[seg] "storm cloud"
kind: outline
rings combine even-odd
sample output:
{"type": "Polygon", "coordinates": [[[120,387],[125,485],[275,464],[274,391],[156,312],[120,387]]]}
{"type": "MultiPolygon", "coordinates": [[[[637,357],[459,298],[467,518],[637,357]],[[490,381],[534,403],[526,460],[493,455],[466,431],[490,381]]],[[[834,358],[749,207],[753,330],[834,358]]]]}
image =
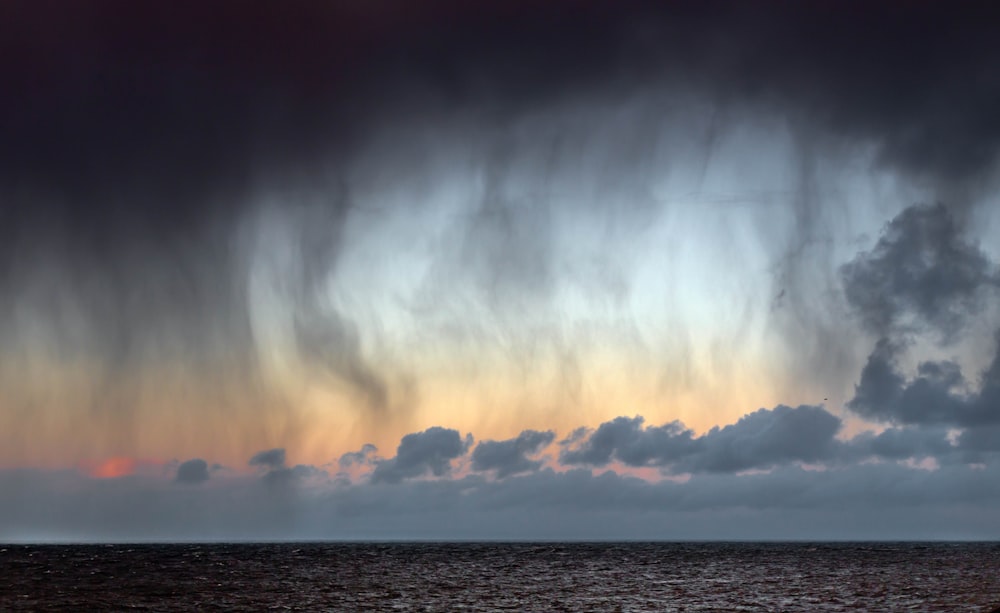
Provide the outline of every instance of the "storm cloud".
{"type": "Polygon", "coordinates": [[[629,466],[659,466],[672,473],[707,472],[735,472],[752,469],[761,469],[796,462],[813,462],[831,459],[838,453],[834,438],[841,426],[841,420],[819,406],[805,406],[795,407],[779,406],[770,410],[762,409],[741,418],[738,422],[720,428],[716,427],[698,438],[677,421],[667,425],[643,427],[643,418],[619,418],[601,425],[593,432],[578,431],[562,442],[564,448],[560,455],[561,463],[604,466],[615,460],[629,466]]]}
{"type": "MultiPolygon", "coordinates": [[[[928,361],[919,363],[915,377],[908,379],[900,372],[896,360],[898,348],[883,338],[869,358],[862,371],[854,396],[848,403],[848,407],[859,414],[872,419],[908,424],[930,424],[972,427],[1000,422],[1000,351],[995,355],[991,364],[982,374],[977,386],[965,378],[958,364],[950,361],[928,361]]],[[[1000,350],[1000,334],[996,342],[1000,350]]]]}
{"type": "Polygon", "coordinates": [[[999,280],[997,266],[963,233],[950,211],[942,203],[931,206],[912,205],[889,222],[871,251],[861,253],[841,269],[847,301],[858,314],[866,327],[880,336],[907,334],[911,332],[932,331],[949,340],[959,332],[969,319],[982,311],[989,291],[995,289],[999,280]]]}
{"type": "MultiPolygon", "coordinates": [[[[817,3],[760,9],[733,2],[710,2],[692,6],[639,2],[584,2],[569,11],[522,2],[488,2],[473,9],[442,1],[420,7],[290,3],[276,20],[270,9],[225,1],[172,3],[170,9],[113,1],[67,8],[57,4],[14,2],[4,8],[2,73],[9,93],[0,104],[2,219],[0,263],[4,322],[19,321],[12,314],[33,308],[50,323],[45,342],[100,357],[114,378],[126,365],[169,358],[207,360],[271,350],[254,344],[261,333],[246,290],[263,279],[249,264],[262,210],[276,209],[288,222],[293,243],[303,245],[302,270],[286,279],[293,331],[305,361],[318,361],[377,409],[391,402],[391,382],[367,359],[350,318],[323,299],[321,280],[333,274],[344,246],[343,229],[365,176],[405,170],[388,154],[384,169],[367,167],[363,157],[386,121],[403,127],[393,148],[408,166],[426,144],[408,126],[430,126],[497,141],[493,151],[505,150],[501,127],[540,112],[572,114],[592,100],[631,98],[704,100],[724,118],[730,105],[784,118],[804,134],[875,145],[879,163],[937,185],[943,198],[995,170],[1000,123],[992,112],[1000,87],[992,69],[998,59],[987,5],[939,6],[894,7],[888,4],[846,7],[817,3]],[[466,117],[456,129],[447,116],[466,117]]],[[[470,270],[493,290],[515,296],[547,285],[546,202],[513,206],[496,184],[469,228],[470,270]],[[504,265],[491,264],[494,252],[504,254],[504,265]]],[[[948,327],[955,317],[928,290],[943,282],[970,299],[968,284],[978,272],[975,252],[966,252],[958,278],[914,276],[885,280],[870,268],[905,253],[906,245],[888,237],[869,265],[859,264],[850,274],[865,286],[850,294],[870,311],[879,286],[893,282],[916,306],[916,314],[948,327]]],[[[655,132],[609,144],[631,164],[657,148],[655,132]]],[[[559,141],[595,144],[586,132],[563,134],[540,132],[537,145],[559,164],[559,141]]],[[[10,323],[2,332],[20,347],[30,342],[10,323]]],[[[897,221],[930,224],[938,208],[897,221]]],[[[887,325],[896,316],[867,313],[870,325],[887,325]]],[[[949,240],[947,225],[926,240],[949,240]]],[[[253,375],[253,358],[238,366],[253,375]]],[[[525,151],[508,147],[501,160],[525,151]]],[[[698,154],[711,161],[714,144],[698,154]]],[[[504,163],[485,163],[501,175],[504,163]]]]}
{"type": "Polygon", "coordinates": [[[515,438],[499,441],[488,440],[479,442],[472,454],[472,469],[478,471],[495,471],[496,477],[501,479],[508,476],[538,470],[542,465],[542,461],[530,458],[553,442],[556,434],[552,431],[541,432],[532,430],[525,430],[515,438]]]}
{"type": "Polygon", "coordinates": [[[378,462],[371,476],[372,483],[397,483],[405,479],[423,476],[428,473],[437,477],[445,476],[451,471],[451,460],[466,454],[473,441],[471,434],[463,439],[457,430],[434,426],[422,432],[409,434],[402,438],[395,457],[378,462]]]}
{"type": "Polygon", "coordinates": [[[638,416],[633,418],[620,417],[600,425],[594,432],[588,433],[585,429],[577,430],[567,439],[561,442],[564,448],[560,455],[560,461],[566,464],[584,464],[602,466],[616,458],[630,466],[661,465],[670,463],[699,450],[701,446],[693,437],[693,432],[687,429],[679,421],[662,426],[643,427],[644,418],[638,416]]]}
{"type": "Polygon", "coordinates": [[[80,535],[84,538],[573,537],[804,537],[813,526],[834,526],[818,537],[901,537],[996,536],[996,453],[1000,451],[1000,350],[984,348],[999,313],[995,199],[1000,145],[999,9],[992,3],[669,3],[637,0],[325,3],[170,2],[11,0],[0,9],[0,390],[0,537],[80,535]],[[99,466],[110,457],[108,473],[27,469],[23,466],[99,466]],[[195,458],[146,475],[153,458],[195,458]]]}

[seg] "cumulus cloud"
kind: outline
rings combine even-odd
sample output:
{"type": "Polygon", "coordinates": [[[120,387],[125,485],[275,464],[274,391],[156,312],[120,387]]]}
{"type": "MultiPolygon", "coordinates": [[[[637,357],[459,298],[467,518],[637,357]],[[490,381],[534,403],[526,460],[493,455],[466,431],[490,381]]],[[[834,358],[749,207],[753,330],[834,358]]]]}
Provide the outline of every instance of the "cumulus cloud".
{"type": "Polygon", "coordinates": [[[248,463],[251,466],[256,466],[268,469],[279,469],[285,467],[286,453],[284,448],[276,448],[258,452],[251,457],[248,463]]]}
{"type": "Polygon", "coordinates": [[[578,430],[561,443],[564,447],[559,457],[561,462],[568,465],[581,464],[603,466],[615,459],[631,466],[662,465],[669,464],[700,449],[700,443],[693,438],[693,432],[677,421],[661,426],[643,427],[644,417],[637,416],[632,418],[620,417],[602,424],[594,431],[578,430]]]}
{"type": "Polygon", "coordinates": [[[368,466],[373,464],[376,458],[377,449],[375,445],[369,444],[364,444],[360,450],[355,452],[347,452],[341,455],[337,463],[341,469],[346,469],[355,466],[368,466]]]}
{"type": "Polygon", "coordinates": [[[275,448],[258,452],[251,457],[248,464],[259,468],[262,472],[261,477],[264,482],[270,485],[286,485],[300,480],[314,478],[325,477],[329,474],[323,469],[312,465],[299,464],[291,467],[286,466],[286,452],[284,448],[275,448]]]}
{"type": "Polygon", "coordinates": [[[996,294],[998,279],[996,264],[967,236],[949,208],[940,204],[910,206],[889,222],[872,250],[860,254],[840,269],[846,299],[868,331],[879,336],[861,371],[847,408],[867,420],[910,427],[889,429],[877,436],[857,437],[852,449],[890,458],[921,456],[975,462],[978,453],[993,449],[991,430],[1000,420],[1000,335],[991,364],[977,378],[966,375],[961,364],[953,359],[920,360],[912,372],[904,371],[906,353],[921,336],[943,346],[950,346],[968,331],[996,294]],[[955,438],[945,441],[944,434],[950,428],[965,429],[955,438]]]}
{"type": "Polygon", "coordinates": [[[530,459],[554,441],[555,435],[554,431],[545,431],[525,430],[514,438],[500,441],[488,440],[482,441],[477,445],[472,454],[472,469],[478,471],[495,471],[496,477],[501,479],[508,476],[538,470],[542,465],[542,460],[530,459]]]}
{"type": "Polygon", "coordinates": [[[603,424],[590,434],[580,430],[564,441],[560,461],[568,465],[580,464],[603,466],[615,460],[629,466],[659,466],[672,473],[705,472],[735,472],[752,469],[762,469],[793,462],[815,462],[833,458],[837,451],[834,438],[841,426],[841,420],[821,407],[805,405],[794,408],[780,405],[771,410],[761,409],[743,417],[736,423],[721,428],[715,427],[701,437],[695,437],[691,431],[678,422],[660,426],[642,427],[643,417],[628,418],[620,417],[603,424]]]}
{"type": "Polygon", "coordinates": [[[853,397],[846,405],[861,416],[878,421],[908,424],[952,425],[958,427],[973,427],[1000,422],[1000,333],[997,338],[998,349],[991,364],[982,375],[978,390],[967,391],[969,386],[958,364],[950,361],[930,361],[919,363],[915,377],[907,379],[898,366],[899,345],[884,339],[880,340],[864,366],[853,397]]]}
{"type": "Polygon", "coordinates": [[[730,472],[758,468],[764,468],[794,462],[817,462],[831,457],[835,451],[834,437],[841,428],[841,420],[821,407],[805,405],[794,408],[780,405],[771,410],[761,409],[743,417],[736,423],[721,428],[715,427],[704,435],[704,448],[702,452],[684,460],[681,465],[692,471],[730,472]]]}
{"type": "MultiPolygon", "coordinates": [[[[898,426],[837,441],[841,420],[820,406],[779,406],[747,414],[735,422],[697,436],[678,422],[646,427],[642,416],[615,418],[592,430],[577,429],[561,442],[560,467],[543,467],[537,456],[555,440],[555,432],[527,430],[512,439],[482,441],[474,450],[472,434],[462,437],[458,431],[437,426],[402,437],[394,458],[380,459],[373,444],[340,457],[340,469],[372,470],[369,480],[326,479],[326,471],[305,464],[287,468],[284,448],[267,449],[253,455],[249,464],[262,469],[261,476],[227,474],[214,479],[212,488],[173,487],[167,475],[151,472],[113,480],[93,479],[74,471],[0,470],[0,486],[20,504],[0,506],[0,539],[47,534],[49,539],[332,538],[751,538],[994,538],[1000,531],[993,508],[1000,498],[995,458],[1000,449],[999,423],[956,431],[943,425],[925,424],[898,426]],[[689,474],[686,480],[649,481],[629,474],[627,468],[652,466],[673,474],[689,474]],[[469,453],[471,473],[455,475],[453,462],[469,453]],[[626,471],[594,473],[589,467],[624,464],[626,471]]],[[[179,464],[172,481],[197,484],[208,478],[209,464],[198,458],[179,464]]]]}
{"type": "Polygon", "coordinates": [[[465,454],[473,443],[472,434],[467,435],[464,440],[458,431],[435,426],[422,432],[409,434],[403,437],[398,447],[396,456],[378,463],[371,477],[371,483],[397,483],[403,480],[430,474],[437,477],[447,475],[451,469],[451,461],[465,454]]]}
{"type": "Polygon", "coordinates": [[[206,461],[201,459],[196,458],[181,463],[177,468],[175,480],[181,483],[200,483],[208,480],[209,476],[208,465],[206,461]]]}
{"type": "Polygon", "coordinates": [[[970,318],[982,310],[987,290],[996,287],[998,279],[996,267],[978,246],[966,238],[947,207],[940,205],[912,205],[890,221],[872,250],[860,254],[840,269],[847,300],[868,329],[882,336],[927,330],[937,333],[946,340],[953,338],[970,318]]]}

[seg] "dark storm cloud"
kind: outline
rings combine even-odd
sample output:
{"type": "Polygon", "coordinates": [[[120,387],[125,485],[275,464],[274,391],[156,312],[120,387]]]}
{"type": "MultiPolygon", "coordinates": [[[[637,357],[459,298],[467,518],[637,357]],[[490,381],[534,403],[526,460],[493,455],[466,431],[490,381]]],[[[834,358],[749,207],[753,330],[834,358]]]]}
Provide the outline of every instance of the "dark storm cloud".
{"type": "Polygon", "coordinates": [[[814,2],[751,7],[734,1],[688,5],[645,2],[582,2],[569,7],[521,2],[486,2],[474,8],[451,2],[363,4],[289,3],[278,8],[225,1],[174,3],[169,8],[111,1],[65,7],[61,3],[21,2],[5,3],[3,71],[8,92],[0,108],[5,135],[1,153],[4,186],[48,191],[57,215],[71,219],[79,240],[131,231],[174,238],[242,205],[236,197],[256,172],[303,172],[325,155],[345,152],[387,109],[423,111],[430,104],[516,111],[589,91],[631,90],[659,83],[703,91],[714,98],[752,100],[806,115],[809,120],[879,144],[885,160],[925,173],[966,176],[992,167],[1000,128],[992,110],[1000,92],[1000,80],[991,69],[997,58],[988,4],[896,6],[887,4],[843,5],[814,2]]]}
{"type": "MultiPolygon", "coordinates": [[[[394,458],[380,461],[367,447],[340,462],[375,466],[371,481],[392,487],[351,487],[308,511],[301,529],[288,525],[289,504],[260,483],[323,476],[314,466],[286,467],[284,449],[262,451],[249,460],[265,475],[227,488],[159,488],[136,476],[106,482],[37,472],[0,472],[0,538],[44,531],[125,538],[350,536],[352,528],[373,536],[526,534],[530,536],[787,536],[794,520],[803,534],[829,520],[851,537],[873,517],[922,537],[962,529],[961,504],[983,511],[975,534],[996,537],[997,469],[947,465],[939,471],[916,471],[887,463],[818,473],[785,465],[857,458],[947,458],[943,427],[963,427],[955,448],[985,454],[999,450],[1000,353],[978,382],[947,361],[926,362],[908,379],[896,362],[904,333],[931,330],[950,341],[980,309],[997,280],[995,266],[962,233],[964,200],[994,177],[1000,140],[1000,62],[996,3],[846,3],[478,2],[281,3],[10,0],[0,7],[0,347],[31,364],[38,344],[61,359],[97,364],[96,410],[128,412],[145,390],[108,391],[139,369],[176,361],[187,374],[217,381],[204,367],[235,358],[239,393],[221,397],[246,412],[244,393],[260,393],[257,354],[267,354],[252,320],[252,252],[276,257],[258,209],[270,207],[287,228],[292,263],[275,269],[270,289],[290,304],[291,339],[303,360],[349,385],[380,416],[393,400],[392,384],[365,355],[359,325],[330,301],[326,283],[340,261],[348,215],[356,206],[352,172],[388,179],[453,141],[418,142],[398,127],[453,128],[457,141],[487,141],[483,196],[458,223],[459,248],[438,254],[441,287],[470,280],[488,304],[524,317],[552,294],[554,220],[545,189],[528,198],[511,191],[522,151],[549,148],[558,167],[560,131],[530,133],[523,148],[501,135],[519,118],[571,112],[588,103],[647,97],[653,109],[667,108],[675,93],[725,114],[730,107],[787,121],[804,150],[794,211],[793,257],[821,240],[811,156],[834,144],[873,148],[881,166],[956,203],[910,208],[891,221],[876,245],[840,270],[848,302],[881,340],[865,366],[849,408],[869,419],[922,426],[860,436],[845,447],[833,440],[841,421],[818,407],[763,409],[699,437],[679,423],[645,427],[642,418],[619,418],[570,437],[560,456],[566,464],[647,466],[695,474],[687,484],[653,484],[619,475],[539,470],[528,452],[508,441],[483,443],[478,465],[508,478],[422,481],[420,475],[445,476],[473,442],[453,430],[434,428],[404,437],[394,458]],[[390,126],[394,158],[357,170],[359,153],[382,126],[390,126]],[[737,509],[777,510],[766,523],[739,526],[737,509]],[[774,468],[769,474],[736,476],[733,472],[774,468]]],[[[596,206],[612,207],[644,190],[619,186],[619,169],[640,166],[655,142],[654,117],[636,116],[615,151],[596,206]]],[[[804,269],[791,275],[785,301],[804,314],[801,327],[822,346],[842,332],[802,304],[804,269]]],[[[177,467],[180,482],[206,473],[193,459],[177,467]]],[[[603,266],[615,295],[627,293],[612,267],[603,266]]],[[[696,153],[711,164],[714,135],[696,153]]],[[[33,416],[38,398],[22,403],[33,416]]]]}
{"type": "MultiPolygon", "coordinates": [[[[9,3],[2,8],[0,72],[7,92],[0,104],[0,202],[0,335],[8,352],[44,347],[58,360],[86,356],[106,380],[93,404],[95,412],[127,413],[133,399],[120,389],[121,375],[173,361],[197,373],[216,370],[212,387],[226,396],[207,399],[212,406],[250,411],[267,391],[257,382],[255,354],[272,348],[257,346],[248,301],[248,257],[255,241],[254,212],[264,191],[272,191],[295,228],[301,270],[285,271],[302,357],[357,389],[367,405],[378,408],[385,404],[385,384],[357,352],[358,342],[350,321],[336,313],[317,314],[318,282],[336,260],[348,198],[330,168],[351,142],[361,78],[349,75],[367,72],[347,59],[368,44],[362,22],[378,25],[379,16],[300,3],[275,13],[227,1],[205,4],[181,1],[168,8],[112,1],[70,6],[54,3],[9,3]],[[46,332],[29,336],[11,315],[28,310],[46,332]],[[354,14],[357,28],[338,26],[354,14]]],[[[294,414],[288,410],[286,423],[295,428],[294,414]]]]}
{"type": "Polygon", "coordinates": [[[982,425],[1000,423],[1000,334],[997,338],[998,349],[989,367],[982,373],[977,389],[966,380],[958,364],[950,361],[927,361],[919,364],[915,376],[908,380],[900,370],[897,363],[900,347],[886,339],[881,339],[862,370],[859,383],[855,387],[855,395],[846,406],[861,416],[880,421],[909,424],[950,425],[958,427],[977,427],[982,425]]]}
{"type": "Polygon", "coordinates": [[[409,434],[403,437],[398,447],[396,456],[378,463],[371,476],[372,483],[397,483],[403,480],[430,474],[439,477],[446,475],[451,471],[451,461],[465,454],[473,442],[471,434],[462,439],[458,431],[435,426],[422,432],[409,434]]]}
{"type": "Polygon", "coordinates": [[[914,374],[908,378],[898,363],[915,335],[930,333],[931,339],[950,344],[967,331],[995,295],[998,279],[997,266],[965,235],[950,211],[940,204],[909,207],[888,223],[873,250],[861,254],[840,269],[846,298],[868,330],[881,336],[863,367],[848,408],[866,418],[892,423],[962,427],[974,427],[1000,421],[998,385],[1000,378],[997,356],[978,380],[968,380],[957,362],[950,360],[930,360],[919,363],[914,374]]]}
{"type": "MultiPolygon", "coordinates": [[[[371,408],[385,407],[392,395],[385,377],[361,355],[352,322],[336,309],[322,307],[315,278],[335,269],[346,211],[351,210],[349,168],[371,133],[391,119],[393,124],[444,125],[456,111],[471,111],[472,135],[485,125],[501,133],[508,120],[548,109],[574,109],[582,98],[690,94],[718,105],[749,105],[821,133],[875,146],[884,165],[950,188],[993,171],[1000,138],[998,56],[990,4],[792,4],[605,2],[540,5],[532,2],[324,3],[299,2],[254,6],[228,0],[150,5],[113,0],[72,4],[26,1],[5,2],[0,12],[0,74],[6,87],[0,109],[0,292],[0,339],[20,334],[10,314],[27,310],[45,321],[49,348],[101,358],[111,386],[120,370],[160,358],[222,360],[257,351],[247,301],[246,224],[264,188],[278,190],[275,207],[298,220],[295,242],[306,246],[294,301],[295,335],[304,359],[318,362],[357,390],[371,408]],[[301,192],[324,194],[303,209],[301,192]]],[[[482,208],[468,224],[468,260],[487,289],[508,302],[549,287],[548,211],[544,202],[513,203],[492,183],[482,208]]],[[[404,161],[420,156],[420,145],[400,136],[393,148],[404,161]]],[[[620,155],[623,164],[639,163],[650,149],[646,140],[620,155]]],[[[249,357],[233,368],[252,377],[256,363],[249,357]]]]}
{"type": "Polygon", "coordinates": [[[281,448],[275,448],[273,449],[261,451],[253,455],[247,463],[251,466],[257,466],[272,470],[280,469],[285,467],[286,455],[285,449],[281,448]]]}
{"type": "Polygon", "coordinates": [[[360,31],[337,27],[338,11],[318,9],[299,2],[277,14],[232,2],[198,3],[181,1],[168,8],[111,1],[69,7],[56,3],[11,3],[4,7],[4,39],[8,48],[2,68],[11,85],[2,107],[6,138],[3,149],[5,185],[53,190],[53,201],[61,194],[74,202],[63,205],[84,237],[93,232],[116,233],[130,228],[104,227],[112,221],[137,224],[134,229],[155,234],[180,233],[233,205],[231,189],[245,188],[254,164],[295,160],[304,164],[330,134],[323,129],[333,118],[329,107],[345,80],[344,54],[363,37],[360,31]],[[143,197],[137,206],[126,196],[143,197]]]}
{"type": "Polygon", "coordinates": [[[872,250],[861,254],[840,269],[846,298],[868,329],[882,335],[928,330],[938,333],[947,341],[956,335],[969,319],[983,309],[986,290],[996,287],[998,280],[996,267],[976,244],[969,241],[945,205],[910,206],[889,222],[872,250]]]}
{"type": "MultiPolygon", "coordinates": [[[[454,3],[325,4],[294,2],[278,8],[225,1],[172,3],[169,8],[110,1],[66,7],[59,3],[19,2],[5,3],[3,71],[8,93],[0,108],[6,138],[0,148],[3,186],[26,193],[42,189],[52,216],[71,222],[78,242],[133,233],[172,242],[213,220],[226,222],[256,173],[303,173],[326,155],[343,154],[388,109],[422,112],[432,105],[518,111],[585,92],[630,91],[658,83],[700,91],[723,100],[750,100],[803,115],[811,122],[878,144],[886,162],[919,172],[964,177],[993,168],[1000,126],[992,111],[1000,93],[1000,80],[991,68],[997,59],[988,4],[896,6],[888,4],[844,5],[814,2],[751,7],[734,1],[688,4],[585,2],[568,7],[521,2],[485,2],[473,8],[454,3]]],[[[7,212],[16,221],[27,215],[26,205],[7,212]]]]}
{"type": "Polygon", "coordinates": [[[175,480],[181,483],[200,483],[208,480],[209,476],[208,466],[207,461],[195,458],[181,463],[177,468],[175,480]]]}
{"type": "Polygon", "coordinates": [[[515,2],[480,5],[468,13],[443,3],[434,6],[449,18],[423,30],[414,27],[411,38],[388,53],[410,75],[446,102],[513,111],[583,92],[629,92],[654,84],[700,91],[721,102],[746,101],[797,116],[817,128],[875,144],[884,164],[946,183],[957,183],[995,169],[1000,123],[991,109],[1000,98],[1000,80],[992,68],[1000,54],[993,42],[992,22],[997,10],[987,3],[898,5],[891,3],[850,4],[818,2],[754,5],[736,2],[676,3],[634,2],[584,2],[568,7],[515,2]]]}
{"type": "Polygon", "coordinates": [[[752,469],[763,469],[795,462],[820,462],[834,458],[840,451],[834,437],[841,427],[841,420],[820,407],[804,405],[794,408],[780,405],[771,410],[762,409],[744,416],[736,423],[721,428],[715,427],[701,437],[694,437],[692,432],[677,421],[661,426],[642,427],[643,417],[628,418],[620,417],[600,425],[594,432],[578,431],[563,443],[564,447],[559,460],[567,465],[582,464],[601,467],[617,460],[628,466],[660,466],[673,473],[734,472],[752,469]]]}
{"type": "Polygon", "coordinates": [[[542,464],[541,460],[531,458],[554,441],[555,435],[554,431],[545,431],[525,430],[515,438],[499,441],[489,440],[481,441],[475,448],[472,454],[472,469],[478,471],[495,471],[496,477],[501,479],[508,476],[538,470],[542,464]]]}

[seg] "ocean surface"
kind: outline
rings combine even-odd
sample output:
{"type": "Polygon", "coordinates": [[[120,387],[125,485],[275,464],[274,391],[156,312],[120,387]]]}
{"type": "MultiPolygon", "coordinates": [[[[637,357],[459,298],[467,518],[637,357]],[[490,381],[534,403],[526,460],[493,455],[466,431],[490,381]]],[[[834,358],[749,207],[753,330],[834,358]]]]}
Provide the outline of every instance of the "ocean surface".
{"type": "Polygon", "coordinates": [[[168,610],[499,611],[989,611],[1000,605],[1000,543],[535,543],[286,543],[272,544],[0,545],[0,610],[168,610]]]}

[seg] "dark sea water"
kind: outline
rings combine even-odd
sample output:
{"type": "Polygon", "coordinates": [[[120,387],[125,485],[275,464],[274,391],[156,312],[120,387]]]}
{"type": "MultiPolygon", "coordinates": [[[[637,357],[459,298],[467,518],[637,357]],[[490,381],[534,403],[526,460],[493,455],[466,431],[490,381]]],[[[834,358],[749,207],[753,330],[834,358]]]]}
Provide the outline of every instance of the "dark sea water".
{"type": "Polygon", "coordinates": [[[1000,605],[1000,543],[863,543],[843,544],[708,543],[526,544],[472,543],[292,544],[62,545],[0,545],[0,610],[217,610],[552,611],[988,611],[1000,605]]]}

